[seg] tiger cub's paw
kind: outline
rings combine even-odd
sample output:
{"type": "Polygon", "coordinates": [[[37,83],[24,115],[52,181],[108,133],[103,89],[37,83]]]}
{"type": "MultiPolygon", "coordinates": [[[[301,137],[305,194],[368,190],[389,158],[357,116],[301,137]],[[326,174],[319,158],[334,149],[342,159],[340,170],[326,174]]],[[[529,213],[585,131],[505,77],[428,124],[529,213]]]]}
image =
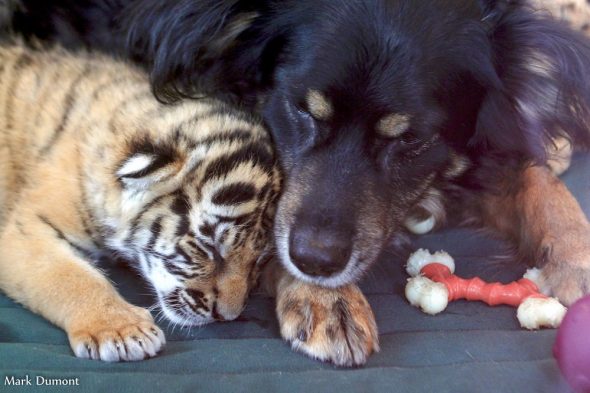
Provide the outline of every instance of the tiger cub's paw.
{"type": "Polygon", "coordinates": [[[282,337],[289,342],[294,350],[303,352],[314,358],[324,361],[329,361],[339,366],[356,366],[364,364],[371,353],[379,350],[377,329],[374,316],[370,306],[358,287],[351,285],[335,289],[322,288],[300,282],[295,280],[277,294],[277,311],[282,337]]]}
{"type": "Polygon", "coordinates": [[[165,343],[165,338],[161,329],[155,324],[151,315],[148,310],[125,303],[116,307],[112,307],[108,310],[98,310],[92,315],[85,315],[82,321],[72,323],[68,328],[68,335],[71,347],[77,357],[113,362],[122,361],[135,361],[153,357],[162,349],[165,343]]]}

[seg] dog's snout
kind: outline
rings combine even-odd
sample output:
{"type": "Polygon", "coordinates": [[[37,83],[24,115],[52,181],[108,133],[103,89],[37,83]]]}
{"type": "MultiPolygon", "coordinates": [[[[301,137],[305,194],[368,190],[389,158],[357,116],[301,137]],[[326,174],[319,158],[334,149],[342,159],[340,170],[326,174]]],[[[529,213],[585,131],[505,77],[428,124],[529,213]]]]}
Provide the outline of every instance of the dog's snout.
{"type": "Polygon", "coordinates": [[[352,239],[344,232],[332,230],[316,230],[311,227],[300,227],[294,229],[290,239],[290,257],[295,266],[303,273],[313,276],[319,276],[328,277],[340,272],[345,268],[350,257],[351,251],[352,239]]]}

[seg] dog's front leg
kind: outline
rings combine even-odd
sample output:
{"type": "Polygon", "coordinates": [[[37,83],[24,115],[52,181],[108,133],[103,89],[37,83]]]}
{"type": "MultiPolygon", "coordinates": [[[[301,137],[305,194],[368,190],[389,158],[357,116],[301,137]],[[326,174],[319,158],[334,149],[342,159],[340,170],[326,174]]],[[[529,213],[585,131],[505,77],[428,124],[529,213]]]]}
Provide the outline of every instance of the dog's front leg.
{"type": "Polygon", "coordinates": [[[517,179],[509,179],[507,175],[501,186],[503,192],[486,194],[483,198],[475,198],[480,201],[481,213],[485,225],[491,226],[515,241],[522,257],[542,270],[542,282],[544,289],[560,299],[564,303],[569,305],[582,296],[590,292],[590,223],[577,202],[562,182],[546,167],[532,166],[523,170],[517,179]]]}
{"type": "Polygon", "coordinates": [[[324,361],[329,361],[340,366],[355,366],[364,364],[371,353],[379,350],[377,328],[372,310],[365,297],[356,285],[348,285],[337,288],[326,288],[303,282],[288,274],[277,261],[270,261],[262,275],[262,286],[272,295],[276,297],[276,310],[282,337],[289,342],[294,350],[303,352],[314,358],[324,361]]]}

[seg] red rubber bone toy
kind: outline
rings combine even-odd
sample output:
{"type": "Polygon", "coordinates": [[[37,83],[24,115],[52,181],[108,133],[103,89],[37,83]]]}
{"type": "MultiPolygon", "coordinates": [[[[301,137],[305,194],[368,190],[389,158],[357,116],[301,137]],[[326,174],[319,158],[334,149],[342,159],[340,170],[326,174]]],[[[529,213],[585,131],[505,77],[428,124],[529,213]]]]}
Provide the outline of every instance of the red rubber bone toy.
{"type": "Polygon", "coordinates": [[[406,270],[411,277],[408,281],[405,291],[406,297],[412,305],[419,307],[425,312],[432,315],[439,313],[445,309],[450,301],[461,299],[482,301],[492,306],[503,304],[518,307],[517,314],[521,327],[528,329],[537,329],[543,327],[558,327],[567,310],[557,299],[548,297],[541,293],[535,281],[540,273],[537,269],[529,269],[522,279],[509,284],[493,283],[487,283],[478,278],[464,279],[453,274],[455,269],[453,258],[445,252],[440,251],[433,255],[427,250],[420,249],[411,255],[406,266],[406,270]]]}

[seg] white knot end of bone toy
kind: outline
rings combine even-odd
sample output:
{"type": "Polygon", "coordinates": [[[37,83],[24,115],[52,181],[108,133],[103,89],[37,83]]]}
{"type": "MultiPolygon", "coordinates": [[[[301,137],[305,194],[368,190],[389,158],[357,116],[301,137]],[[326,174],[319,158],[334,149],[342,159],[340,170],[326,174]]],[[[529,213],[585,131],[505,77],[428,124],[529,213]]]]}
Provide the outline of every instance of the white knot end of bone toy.
{"type": "Polygon", "coordinates": [[[418,275],[409,279],[405,289],[405,295],[411,305],[418,307],[424,312],[431,315],[437,314],[443,311],[448,305],[448,291],[445,285],[441,283],[437,283],[423,276],[418,275]]]}
{"type": "Polygon", "coordinates": [[[455,265],[452,257],[447,253],[441,251],[431,255],[428,250],[420,249],[409,257],[406,269],[411,277],[408,281],[405,292],[407,300],[414,306],[421,308],[423,312],[433,315],[442,311],[448,306],[449,296],[454,299],[460,299],[479,300],[491,305],[503,304],[514,305],[518,304],[517,315],[521,327],[532,330],[544,327],[555,328],[561,324],[567,310],[556,298],[549,298],[540,293],[538,289],[543,287],[544,278],[541,270],[535,269],[528,270],[524,277],[531,281],[527,282],[516,281],[509,284],[493,283],[488,283],[478,278],[464,279],[454,275],[455,265]],[[431,269],[424,269],[428,264],[438,263],[447,267],[451,272],[433,266],[431,269]],[[531,282],[535,284],[537,288],[530,286],[531,282]]]}
{"type": "Polygon", "coordinates": [[[544,298],[532,296],[524,300],[517,309],[517,317],[522,328],[533,330],[543,327],[558,328],[568,309],[560,303],[556,298],[544,298]]]}
{"type": "Polygon", "coordinates": [[[419,275],[422,268],[427,265],[436,262],[444,265],[448,267],[453,274],[455,270],[455,264],[453,258],[447,253],[443,251],[439,251],[432,254],[427,249],[418,249],[417,251],[411,254],[407,262],[406,269],[407,272],[410,276],[415,277],[419,275]]]}

